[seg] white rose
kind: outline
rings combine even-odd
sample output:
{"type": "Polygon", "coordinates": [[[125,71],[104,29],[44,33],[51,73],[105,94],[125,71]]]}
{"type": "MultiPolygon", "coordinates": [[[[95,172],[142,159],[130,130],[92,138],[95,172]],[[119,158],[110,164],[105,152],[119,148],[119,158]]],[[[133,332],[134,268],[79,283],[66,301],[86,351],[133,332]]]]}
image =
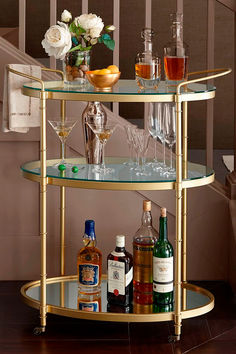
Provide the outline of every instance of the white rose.
{"type": "Polygon", "coordinates": [[[45,38],[44,39],[41,43],[46,52],[49,56],[53,56],[57,59],[61,59],[62,60],[64,59],[66,54],[70,49],[72,45],[71,39],[71,35],[67,25],[63,23],[58,21],[58,25],[54,25],[49,28],[45,34],[45,38]]]}
{"type": "Polygon", "coordinates": [[[61,16],[61,21],[66,22],[66,23],[71,21],[72,17],[72,15],[69,11],[65,9],[62,13],[61,16]]]}
{"type": "Polygon", "coordinates": [[[91,14],[83,14],[78,17],[76,17],[74,21],[77,26],[79,25],[84,29],[87,31],[93,28],[99,28],[101,33],[104,26],[104,24],[101,18],[98,16],[94,14],[90,13],[91,14]]]}
{"type": "Polygon", "coordinates": [[[97,28],[99,27],[95,28],[97,27],[93,28],[91,28],[89,32],[91,38],[97,38],[99,37],[102,30],[103,29],[97,28]]]}
{"type": "Polygon", "coordinates": [[[109,25],[104,28],[108,31],[113,31],[117,28],[113,25],[109,25]]]}
{"type": "Polygon", "coordinates": [[[90,45],[94,45],[98,42],[97,38],[92,38],[90,42],[92,44],[90,45]]]}

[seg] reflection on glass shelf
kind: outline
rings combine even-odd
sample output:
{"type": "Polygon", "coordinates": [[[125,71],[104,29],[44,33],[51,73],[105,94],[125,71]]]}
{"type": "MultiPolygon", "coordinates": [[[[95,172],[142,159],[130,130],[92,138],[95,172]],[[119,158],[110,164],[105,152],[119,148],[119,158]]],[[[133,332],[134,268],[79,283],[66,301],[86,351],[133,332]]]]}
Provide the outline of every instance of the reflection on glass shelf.
{"type": "MultiPolygon", "coordinates": [[[[82,302],[87,302],[87,308],[84,308],[87,311],[91,311],[102,312],[125,313],[130,313],[143,314],[165,312],[174,311],[174,305],[157,306],[155,305],[142,305],[135,303],[129,306],[123,307],[115,305],[109,305],[107,302],[107,282],[103,279],[101,287],[101,296],[97,294],[92,300],[87,298],[82,302]]],[[[65,308],[77,310],[80,302],[81,298],[78,299],[78,283],[74,280],[69,281],[47,284],[47,304],[50,305],[63,307],[65,308]]],[[[187,310],[206,305],[209,301],[208,297],[199,293],[187,289],[187,310]]],[[[26,295],[38,301],[40,300],[40,286],[28,289],[26,295]]],[[[81,305],[79,309],[83,309],[81,305]]]]}
{"type": "MultiPolygon", "coordinates": [[[[165,81],[161,81],[157,89],[151,89],[141,90],[137,84],[135,80],[119,80],[116,85],[114,85],[111,92],[102,92],[103,95],[109,95],[113,94],[122,95],[162,95],[175,93],[175,89],[172,87],[171,89],[167,86],[165,81]]],[[[55,92],[76,93],[80,93],[99,94],[95,90],[93,86],[89,86],[84,89],[78,86],[74,85],[67,85],[60,81],[50,81],[45,83],[45,90],[49,92],[55,92]]],[[[183,88],[181,90],[184,94],[193,93],[202,93],[216,90],[215,87],[209,84],[204,84],[194,83],[187,86],[187,90],[183,88]]],[[[41,90],[41,86],[37,83],[36,82],[24,84],[24,88],[29,88],[37,90],[41,90]]]]}
{"type": "MultiPolygon", "coordinates": [[[[114,158],[108,158],[105,164],[115,170],[112,174],[102,174],[98,172],[94,169],[94,165],[81,164],[81,159],[69,159],[70,163],[74,166],[78,166],[78,172],[74,174],[70,168],[69,168],[62,172],[59,171],[51,166],[47,166],[47,177],[68,179],[72,180],[91,181],[116,182],[130,182],[135,183],[142,182],[140,183],[151,182],[155,183],[164,182],[171,182],[175,181],[175,176],[163,176],[160,171],[153,171],[150,167],[150,175],[146,176],[137,176],[135,172],[128,166],[122,163],[128,159],[114,158]],[[119,161],[119,163],[115,162],[119,161]]],[[[210,176],[214,173],[213,170],[205,166],[188,162],[187,180],[194,180],[210,176]]],[[[40,175],[40,168],[35,168],[35,164],[33,163],[27,163],[22,166],[22,170],[33,174],[40,175]]],[[[47,162],[52,165],[54,164],[54,159],[47,162]]]]}

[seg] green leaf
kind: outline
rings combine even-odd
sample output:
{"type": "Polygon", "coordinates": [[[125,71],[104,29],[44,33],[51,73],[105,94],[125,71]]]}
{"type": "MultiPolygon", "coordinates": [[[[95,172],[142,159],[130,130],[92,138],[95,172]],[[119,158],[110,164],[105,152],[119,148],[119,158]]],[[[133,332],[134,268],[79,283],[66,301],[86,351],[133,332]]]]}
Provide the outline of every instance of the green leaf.
{"type": "Polygon", "coordinates": [[[80,43],[79,45],[72,48],[68,51],[69,53],[72,52],[76,50],[82,50],[81,47],[82,49],[82,45],[80,43]]]}
{"type": "Polygon", "coordinates": [[[87,31],[83,29],[80,25],[76,26],[77,25],[73,22],[72,22],[69,27],[69,31],[75,33],[79,38],[81,35],[81,34],[86,32],[87,31]]]}
{"type": "Polygon", "coordinates": [[[104,39],[106,40],[103,40],[104,45],[109,49],[113,51],[115,46],[115,41],[112,39],[108,40],[104,39]]]}
{"type": "Polygon", "coordinates": [[[99,37],[98,40],[99,43],[103,43],[102,37],[99,37]]]}
{"type": "Polygon", "coordinates": [[[92,47],[93,46],[90,46],[86,47],[81,47],[80,51],[81,50],[82,51],[89,51],[92,47]]]}

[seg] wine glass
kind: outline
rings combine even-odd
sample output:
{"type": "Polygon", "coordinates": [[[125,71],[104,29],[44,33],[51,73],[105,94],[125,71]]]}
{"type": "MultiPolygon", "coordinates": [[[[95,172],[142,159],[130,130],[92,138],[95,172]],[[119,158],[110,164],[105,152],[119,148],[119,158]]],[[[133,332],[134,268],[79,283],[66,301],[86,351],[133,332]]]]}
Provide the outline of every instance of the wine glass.
{"type": "Polygon", "coordinates": [[[71,164],[66,163],[65,158],[65,143],[67,139],[73,128],[77,122],[77,120],[72,120],[66,119],[65,121],[57,120],[48,120],[49,123],[53,129],[55,131],[61,142],[62,150],[62,157],[60,162],[52,166],[55,168],[62,164],[68,167],[71,164]]]}
{"type": "Polygon", "coordinates": [[[113,123],[113,122],[105,124],[93,123],[87,123],[89,122],[85,123],[91,128],[93,132],[99,140],[102,147],[102,162],[93,169],[93,172],[98,172],[104,174],[108,174],[114,172],[114,168],[106,167],[105,164],[105,146],[109,138],[110,138],[114,131],[117,126],[117,123],[113,123]]]}
{"type": "Polygon", "coordinates": [[[166,170],[166,174],[169,175],[175,175],[175,170],[173,167],[173,153],[172,149],[176,142],[176,108],[174,103],[165,103],[164,108],[165,112],[164,117],[165,115],[164,123],[165,127],[164,134],[165,143],[166,142],[170,149],[171,154],[170,161],[170,167],[166,170]]]}
{"type": "Polygon", "coordinates": [[[153,162],[150,163],[154,170],[159,170],[162,168],[162,164],[158,162],[157,157],[157,139],[159,139],[163,144],[164,137],[163,126],[162,103],[158,102],[152,103],[153,102],[149,103],[149,109],[147,125],[148,130],[151,136],[154,138],[155,142],[155,146],[154,150],[155,150],[154,158],[153,162]]]}

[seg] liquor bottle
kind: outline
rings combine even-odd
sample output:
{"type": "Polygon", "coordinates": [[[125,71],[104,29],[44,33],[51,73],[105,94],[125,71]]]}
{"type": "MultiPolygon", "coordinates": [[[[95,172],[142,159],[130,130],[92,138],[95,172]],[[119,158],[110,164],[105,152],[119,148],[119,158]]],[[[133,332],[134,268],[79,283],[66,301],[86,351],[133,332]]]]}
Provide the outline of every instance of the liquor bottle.
{"type": "Polygon", "coordinates": [[[145,305],[152,304],[153,302],[153,249],[154,245],[157,240],[158,236],[158,232],[153,228],[152,224],[151,205],[151,201],[147,200],[143,200],[143,213],[141,222],[142,222],[141,226],[136,233],[133,240],[134,273],[133,285],[134,289],[134,298],[137,303],[145,305]]]}
{"type": "Polygon", "coordinates": [[[133,313],[138,314],[149,314],[153,313],[153,304],[143,304],[137,303],[134,299],[133,306],[133,313]]]}
{"type": "Polygon", "coordinates": [[[153,53],[152,48],[152,40],[154,35],[154,31],[150,28],[144,28],[141,33],[141,37],[144,41],[144,52],[137,54],[135,62],[135,71],[136,79],[137,83],[141,89],[145,89],[156,88],[160,82],[161,70],[160,58],[153,53]]]}
{"type": "Polygon", "coordinates": [[[79,290],[85,293],[93,291],[95,292],[100,290],[101,281],[102,263],[102,255],[100,250],[96,246],[96,237],[94,229],[95,224],[93,220],[85,220],[85,232],[83,238],[83,242],[85,246],[78,251],[77,262],[78,282],[79,290]]]}
{"type": "Polygon", "coordinates": [[[164,304],[166,305],[158,304],[154,304],[153,307],[153,313],[159,313],[168,312],[172,312],[174,309],[174,304],[172,303],[168,304],[164,304]]]}
{"type": "Polygon", "coordinates": [[[78,290],[77,307],[80,311],[99,312],[101,311],[101,291],[95,291],[91,289],[91,291],[88,291],[85,293],[79,289],[78,290]]]}
{"type": "Polygon", "coordinates": [[[131,304],[126,306],[111,304],[112,303],[108,303],[107,306],[107,312],[116,313],[132,313],[132,306],[131,304]]]}
{"type": "Polygon", "coordinates": [[[181,82],[187,79],[188,67],[189,53],[188,45],[183,42],[183,14],[179,13],[175,13],[170,15],[171,21],[172,22],[171,27],[171,40],[164,48],[164,64],[165,78],[168,85],[177,85],[181,82]]]}
{"type": "Polygon", "coordinates": [[[159,231],[159,237],[157,241],[154,246],[153,253],[153,290],[154,304],[159,304],[164,305],[169,304],[173,302],[173,248],[168,240],[167,223],[166,208],[161,208],[160,222],[159,231]]]}
{"type": "Polygon", "coordinates": [[[116,235],[116,246],[115,250],[110,253],[107,258],[108,277],[107,292],[107,299],[108,303],[126,306],[131,304],[133,295],[133,289],[132,285],[133,275],[133,259],[132,255],[125,250],[125,236],[121,235],[116,235]]]}

